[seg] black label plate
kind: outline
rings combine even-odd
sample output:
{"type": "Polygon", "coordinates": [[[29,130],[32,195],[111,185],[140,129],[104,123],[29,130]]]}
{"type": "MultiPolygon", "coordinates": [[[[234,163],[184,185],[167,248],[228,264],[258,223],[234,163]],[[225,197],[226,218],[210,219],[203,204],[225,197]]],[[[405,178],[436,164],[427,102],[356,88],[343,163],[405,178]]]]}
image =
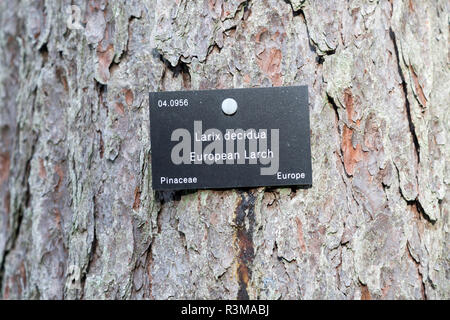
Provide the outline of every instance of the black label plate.
{"type": "Polygon", "coordinates": [[[163,92],[150,93],[150,108],[152,183],[154,190],[167,190],[277,186],[311,185],[312,181],[308,95],[307,86],[218,90],[163,92]]]}

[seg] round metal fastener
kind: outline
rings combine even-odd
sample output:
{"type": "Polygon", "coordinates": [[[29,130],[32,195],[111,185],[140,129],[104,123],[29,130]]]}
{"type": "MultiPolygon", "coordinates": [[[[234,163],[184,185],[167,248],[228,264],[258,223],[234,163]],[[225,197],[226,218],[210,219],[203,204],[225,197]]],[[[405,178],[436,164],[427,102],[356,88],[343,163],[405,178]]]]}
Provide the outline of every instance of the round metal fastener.
{"type": "Polygon", "coordinates": [[[227,115],[232,115],[236,113],[238,106],[237,102],[234,99],[230,98],[226,98],[222,103],[222,111],[227,115]]]}

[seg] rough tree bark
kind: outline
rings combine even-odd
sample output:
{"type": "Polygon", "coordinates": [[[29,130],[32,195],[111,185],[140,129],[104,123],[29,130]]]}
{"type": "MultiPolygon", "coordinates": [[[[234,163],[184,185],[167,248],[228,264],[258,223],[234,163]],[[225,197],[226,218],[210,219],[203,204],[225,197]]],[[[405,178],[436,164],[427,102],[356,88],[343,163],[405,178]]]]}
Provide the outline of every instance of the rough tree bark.
{"type": "Polygon", "coordinates": [[[445,0],[290,0],[197,0],[113,0],[67,1],[45,0],[1,1],[0,6],[0,135],[0,275],[1,297],[34,299],[65,298],[150,299],[187,298],[375,299],[392,298],[423,299],[449,299],[449,179],[449,3],[445,0]],[[151,148],[148,91],[276,86],[282,85],[309,85],[310,100],[313,185],[311,189],[271,188],[165,193],[155,193],[151,188],[151,148]],[[70,4],[80,7],[81,30],[68,23],[70,4]]]}

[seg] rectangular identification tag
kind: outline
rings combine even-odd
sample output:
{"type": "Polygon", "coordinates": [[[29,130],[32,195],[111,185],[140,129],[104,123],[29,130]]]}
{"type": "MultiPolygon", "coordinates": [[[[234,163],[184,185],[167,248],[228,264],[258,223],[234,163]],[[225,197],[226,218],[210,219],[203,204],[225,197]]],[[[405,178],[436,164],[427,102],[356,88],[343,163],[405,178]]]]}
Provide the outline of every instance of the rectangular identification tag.
{"type": "Polygon", "coordinates": [[[150,92],[150,120],[152,183],[154,190],[207,189],[270,186],[279,186],[312,185],[312,179],[308,93],[307,86],[214,90],[163,92],[150,92]]]}

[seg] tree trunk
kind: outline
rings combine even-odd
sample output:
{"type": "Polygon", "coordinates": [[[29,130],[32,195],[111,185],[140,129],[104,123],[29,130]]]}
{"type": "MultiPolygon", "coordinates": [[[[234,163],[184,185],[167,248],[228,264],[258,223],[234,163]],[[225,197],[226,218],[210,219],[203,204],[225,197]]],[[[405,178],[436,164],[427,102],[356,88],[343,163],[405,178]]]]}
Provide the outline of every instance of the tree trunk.
{"type": "Polygon", "coordinates": [[[450,299],[449,222],[450,145],[449,90],[449,5],[447,0],[382,0],[374,1],[268,0],[260,1],[226,0],[131,0],[64,0],[1,1],[0,6],[0,134],[0,296],[6,299],[172,299],[188,298],[201,299],[450,299]],[[158,193],[151,189],[151,148],[148,91],[303,85],[309,86],[313,180],[311,189],[265,188],[158,193]]]}

